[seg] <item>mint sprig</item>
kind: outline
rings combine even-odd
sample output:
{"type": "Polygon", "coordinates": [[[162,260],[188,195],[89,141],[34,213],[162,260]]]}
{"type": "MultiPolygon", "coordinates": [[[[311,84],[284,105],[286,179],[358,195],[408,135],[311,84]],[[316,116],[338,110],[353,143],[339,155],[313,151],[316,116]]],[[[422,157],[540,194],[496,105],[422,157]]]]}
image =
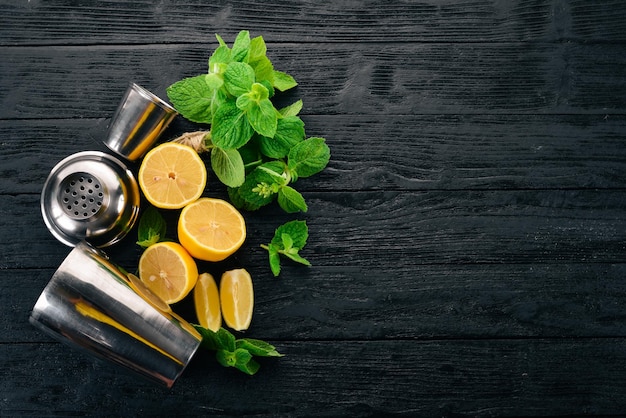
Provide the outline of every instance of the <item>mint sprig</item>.
{"type": "Polygon", "coordinates": [[[281,270],[280,259],[281,255],[286,257],[297,263],[309,266],[311,265],[309,261],[302,257],[299,253],[304,247],[308,238],[308,228],[305,221],[294,220],[286,223],[278,227],[275,232],[274,236],[269,244],[260,246],[268,251],[270,268],[275,277],[279,276],[281,270]]]}
{"type": "Polygon", "coordinates": [[[323,170],[329,161],[330,151],[323,138],[306,138],[304,123],[298,115],[303,106],[301,99],[282,109],[277,109],[272,101],[276,91],[286,91],[297,86],[295,79],[287,73],[276,70],[267,55],[267,47],[262,36],[251,38],[248,31],[240,31],[231,47],[216,33],[219,46],[209,57],[208,73],[180,80],[167,88],[167,94],[174,107],[184,118],[197,123],[210,124],[211,128],[204,138],[203,149],[211,152],[211,166],[218,179],[228,187],[233,203],[240,208],[255,210],[277,200],[280,207],[288,213],[304,212],[308,209],[302,195],[293,188],[293,183],[299,178],[307,177],[323,170]],[[265,173],[260,172],[266,163],[283,178],[268,179],[265,173]],[[270,163],[280,162],[280,170],[270,163]]]}
{"type": "Polygon", "coordinates": [[[216,359],[223,367],[233,367],[249,375],[253,375],[260,369],[260,364],[256,361],[254,357],[281,357],[284,355],[279,353],[274,346],[261,340],[248,338],[236,339],[234,335],[223,327],[216,332],[214,332],[199,325],[193,324],[194,328],[201,334],[202,338],[201,346],[209,350],[216,352],[216,359]]]}

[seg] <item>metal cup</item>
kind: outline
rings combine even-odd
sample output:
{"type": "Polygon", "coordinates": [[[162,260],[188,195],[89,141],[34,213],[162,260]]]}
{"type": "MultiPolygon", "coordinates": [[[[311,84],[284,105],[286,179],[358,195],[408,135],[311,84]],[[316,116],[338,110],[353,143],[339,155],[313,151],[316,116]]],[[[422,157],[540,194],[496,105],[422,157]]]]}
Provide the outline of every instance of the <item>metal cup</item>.
{"type": "Polygon", "coordinates": [[[111,121],[105,145],[118,154],[132,162],[143,157],[146,153],[156,142],[158,138],[178,113],[174,108],[149,91],[134,83],[130,83],[111,121]]]}
{"type": "Polygon", "coordinates": [[[105,254],[83,241],[73,249],[57,270],[37,301],[30,315],[30,322],[37,327],[60,341],[138,373],[148,379],[171,387],[190,361],[200,344],[201,336],[190,324],[170,311],[168,305],[158,299],[145,288],[141,289],[140,282],[131,279],[108,260],[105,254]]]}

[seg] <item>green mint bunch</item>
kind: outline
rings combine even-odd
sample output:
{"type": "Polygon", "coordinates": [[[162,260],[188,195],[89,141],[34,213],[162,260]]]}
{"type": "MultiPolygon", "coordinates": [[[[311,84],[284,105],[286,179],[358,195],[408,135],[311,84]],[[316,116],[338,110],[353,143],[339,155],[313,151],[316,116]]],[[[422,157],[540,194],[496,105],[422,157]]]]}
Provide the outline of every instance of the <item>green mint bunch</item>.
{"type": "Polygon", "coordinates": [[[220,328],[216,333],[199,325],[193,325],[202,337],[201,346],[209,350],[216,352],[216,359],[223,367],[233,367],[249,375],[253,375],[259,370],[260,365],[255,359],[255,357],[282,357],[283,355],[278,352],[274,346],[261,340],[246,338],[236,339],[234,335],[224,328],[220,328]]]}
{"type": "Polygon", "coordinates": [[[228,187],[233,203],[242,209],[255,210],[275,200],[288,213],[306,211],[307,207],[301,194],[291,186],[299,178],[305,178],[322,171],[329,161],[330,151],[323,138],[306,138],[304,123],[298,115],[303,106],[301,100],[278,110],[271,101],[277,91],[286,91],[298,85],[293,77],[275,69],[266,54],[267,48],[262,36],[251,38],[248,31],[241,31],[230,48],[218,34],[219,46],[209,58],[208,73],[180,80],[168,87],[167,94],[174,107],[184,117],[193,122],[210,124],[212,129],[203,136],[203,148],[210,152],[211,166],[219,180],[228,187]]]}

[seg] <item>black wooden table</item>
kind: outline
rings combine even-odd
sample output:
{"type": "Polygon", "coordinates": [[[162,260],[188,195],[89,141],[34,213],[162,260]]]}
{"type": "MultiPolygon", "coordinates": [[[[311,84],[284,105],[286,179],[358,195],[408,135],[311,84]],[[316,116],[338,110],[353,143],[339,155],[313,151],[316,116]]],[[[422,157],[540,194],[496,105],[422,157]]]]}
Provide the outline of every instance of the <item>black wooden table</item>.
{"type": "MultiPolygon", "coordinates": [[[[400,414],[414,416],[601,416],[626,414],[626,2],[586,0],[258,1],[8,1],[1,1],[0,30],[0,416],[183,416],[187,415],[360,416],[400,414]],[[310,205],[305,218],[311,233],[304,254],[314,265],[310,268],[285,263],[281,278],[272,277],[261,244],[269,240],[276,226],[292,218],[273,206],[245,215],[250,230],[243,249],[224,265],[201,265],[214,273],[230,265],[248,268],[254,278],[257,310],[246,336],[268,340],[287,356],[263,361],[259,373],[252,377],[218,365],[210,352],[200,352],[172,389],[167,390],[98,362],[45,336],[27,322],[34,302],[70,248],[58,243],[42,224],[38,197],[50,169],[64,157],[82,150],[101,150],[108,123],[129,81],[134,81],[165,98],[165,88],[181,78],[205,72],[208,56],[216,47],[215,32],[231,43],[241,28],[265,38],[273,65],[297,78],[300,86],[284,95],[285,102],[302,97],[307,135],[325,137],[333,155],[325,172],[297,184],[310,205]]],[[[135,267],[140,253],[135,232],[106,252],[125,268],[135,267]]],[[[166,140],[195,127],[179,117],[167,131],[166,140]]],[[[212,177],[205,195],[227,197],[225,189],[212,177]]],[[[184,300],[176,309],[192,321],[192,312],[184,300]]]]}

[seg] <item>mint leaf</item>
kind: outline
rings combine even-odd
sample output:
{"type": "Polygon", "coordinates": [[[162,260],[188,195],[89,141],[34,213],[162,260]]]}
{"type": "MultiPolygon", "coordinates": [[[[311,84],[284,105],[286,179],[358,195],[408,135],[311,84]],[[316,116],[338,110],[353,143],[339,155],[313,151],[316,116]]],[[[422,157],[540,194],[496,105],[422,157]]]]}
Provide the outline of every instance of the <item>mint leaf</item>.
{"type": "Polygon", "coordinates": [[[323,170],[329,162],[330,156],[330,151],[323,138],[318,138],[314,137],[301,142],[293,147],[288,154],[288,168],[292,175],[294,181],[298,178],[303,178],[311,176],[323,170]]]}
{"type": "Polygon", "coordinates": [[[239,370],[249,375],[253,375],[257,373],[260,367],[259,363],[255,361],[252,357],[247,351],[242,349],[241,351],[237,349],[236,356],[236,362],[235,367],[239,370]]]}
{"type": "Polygon", "coordinates": [[[249,47],[249,61],[251,62],[257,60],[261,58],[266,57],[267,49],[263,36],[259,36],[251,39],[249,47]]]}
{"type": "Polygon", "coordinates": [[[231,59],[234,61],[243,62],[247,62],[249,56],[251,43],[250,38],[249,31],[245,30],[240,31],[234,42],[231,52],[231,59]]]}
{"type": "Polygon", "coordinates": [[[248,363],[252,360],[252,355],[249,351],[244,348],[236,348],[234,352],[235,356],[235,364],[236,366],[249,364],[248,363]]]}
{"type": "Polygon", "coordinates": [[[282,237],[285,234],[290,236],[292,241],[292,248],[301,249],[305,246],[308,238],[308,228],[305,221],[292,220],[280,226],[276,229],[275,234],[270,244],[276,245],[279,250],[283,250],[286,248],[282,237]]]}
{"type": "Polygon", "coordinates": [[[215,332],[196,324],[191,324],[200,334],[202,338],[201,346],[212,351],[219,350],[223,350],[230,353],[236,349],[236,341],[234,335],[229,331],[222,327],[216,332],[215,332]]]}
{"type": "Polygon", "coordinates": [[[255,103],[247,110],[247,116],[250,124],[256,132],[262,135],[271,137],[275,135],[277,127],[277,112],[270,100],[266,98],[261,100],[257,103],[255,103]]]}
{"type": "Polygon", "coordinates": [[[260,84],[264,86],[268,91],[268,97],[271,98],[275,95],[275,90],[271,82],[267,80],[260,80],[259,83],[260,84]]]}
{"type": "Polygon", "coordinates": [[[242,158],[237,149],[223,149],[216,147],[214,147],[211,152],[211,167],[220,181],[225,185],[231,187],[237,187],[243,184],[245,177],[245,170],[242,158]]]}
{"type": "Polygon", "coordinates": [[[149,206],[142,215],[139,221],[138,228],[138,239],[137,244],[143,248],[147,248],[152,245],[164,240],[167,226],[164,219],[155,207],[149,206]]]}
{"type": "Polygon", "coordinates": [[[249,90],[238,97],[236,101],[237,107],[244,111],[248,111],[253,105],[260,103],[260,101],[265,100],[269,98],[269,92],[267,88],[263,85],[259,83],[253,83],[249,90]]]}
{"type": "Polygon", "coordinates": [[[283,355],[278,352],[274,346],[264,341],[256,339],[244,338],[236,340],[236,347],[245,349],[254,356],[263,357],[282,357],[283,355]]]}
{"type": "Polygon", "coordinates": [[[256,82],[268,81],[270,85],[273,85],[274,77],[274,69],[272,63],[266,55],[267,49],[264,39],[260,36],[252,39],[250,43],[250,50],[248,63],[251,65],[255,73],[256,82]]]}
{"type": "Polygon", "coordinates": [[[222,76],[216,73],[210,73],[205,76],[205,81],[210,90],[213,92],[221,88],[224,83],[222,76]]]}
{"type": "Polygon", "coordinates": [[[229,331],[222,327],[216,332],[216,337],[221,348],[233,352],[236,348],[236,344],[234,335],[229,331]]]}
{"type": "Polygon", "coordinates": [[[240,197],[247,203],[254,207],[260,208],[272,202],[281,187],[286,184],[286,180],[282,175],[283,163],[277,161],[265,163],[254,169],[246,178],[244,182],[238,191],[240,197]]]}
{"type": "Polygon", "coordinates": [[[219,34],[215,34],[215,36],[218,41],[221,47],[222,46],[228,47],[226,43],[223,39],[219,34]]]}
{"type": "Polygon", "coordinates": [[[283,72],[275,70],[274,73],[274,87],[280,91],[285,91],[297,86],[297,83],[293,77],[283,72]]]}
{"type": "Polygon", "coordinates": [[[222,65],[225,65],[231,62],[231,51],[229,47],[225,45],[221,45],[215,50],[209,59],[209,73],[221,73],[222,65]]]}
{"type": "Polygon", "coordinates": [[[297,116],[286,116],[277,120],[276,134],[272,137],[265,136],[260,138],[260,149],[263,154],[271,158],[284,158],[295,145],[304,140],[305,135],[304,122],[297,116]]]}
{"type": "Polygon", "coordinates": [[[271,62],[267,57],[264,56],[252,61],[252,59],[249,63],[254,70],[255,74],[255,78],[257,82],[268,81],[269,85],[273,87],[274,81],[274,70],[273,66],[271,62]]]}
{"type": "Polygon", "coordinates": [[[286,185],[287,181],[284,175],[284,171],[286,167],[282,161],[269,161],[256,168],[255,171],[262,172],[271,177],[273,183],[275,183],[281,186],[286,185]]]}
{"type": "Polygon", "coordinates": [[[268,88],[262,83],[254,83],[251,87],[249,93],[252,100],[258,103],[262,101],[267,100],[270,96],[268,88]]]}
{"type": "Polygon", "coordinates": [[[260,366],[257,362],[252,359],[252,355],[245,349],[236,349],[234,353],[235,355],[235,363],[234,367],[243,372],[250,375],[254,375],[258,370],[260,366]]]}
{"type": "Polygon", "coordinates": [[[277,200],[279,205],[285,212],[289,213],[306,212],[308,208],[304,198],[298,191],[289,186],[283,186],[278,192],[277,200]]]}
{"type": "Polygon", "coordinates": [[[281,138],[274,138],[261,136],[259,139],[259,148],[262,154],[268,157],[273,158],[281,158],[287,155],[289,151],[289,144],[282,141],[281,142],[281,138]]]}
{"type": "Polygon", "coordinates": [[[251,359],[247,364],[243,365],[239,365],[235,366],[241,371],[249,375],[253,375],[257,373],[260,368],[260,365],[253,359],[251,359]]]}
{"type": "Polygon", "coordinates": [[[229,188],[227,189],[230,201],[236,208],[250,211],[254,211],[259,209],[262,205],[255,202],[250,202],[246,200],[240,192],[241,187],[239,188],[229,188]]]}
{"type": "MultiPolygon", "coordinates": [[[[212,98],[211,107],[211,111],[213,116],[216,114],[218,109],[224,104],[228,102],[228,94],[225,89],[221,88],[214,90],[212,98]]],[[[213,118],[211,123],[214,123],[213,118]]]]}
{"type": "Polygon", "coordinates": [[[239,148],[248,142],[254,132],[244,112],[236,106],[235,101],[229,100],[222,104],[217,110],[213,116],[213,120],[211,132],[214,145],[222,149],[239,148]]]}
{"type": "Polygon", "coordinates": [[[280,265],[280,258],[277,246],[269,243],[268,247],[269,259],[270,268],[274,276],[277,277],[280,273],[281,268],[280,265]]]}
{"type": "Polygon", "coordinates": [[[254,375],[259,370],[260,366],[252,357],[252,356],[246,349],[236,349],[235,351],[219,350],[216,353],[216,359],[223,367],[233,367],[249,375],[254,375]]]}
{"type": "Polygon", "coordinates": [[[250,92],[242,94],[238,97],[237,98],[235,102],[238,109],[239,108],[244,113],[248,111],[253,105],[254,107],[255,102],[252,96],[253,96],[250,92]]]}
{"type": "Polygon", "coordinates": [[[291,260],[304,265],[309,266],[311,265],[309,261],[302,257],[298,254],[298,250],[293,249],[290,251],[281,251],[278,253],[282,254],[291,259],[291,260]]]}
{"type": "Polygon", "coordinates": [[[235,367],[236,361],[235,353],[231,351],[223,349],[218,349],[216,352],[216,358],[219,364],[220,364],[224,367],[235,367]]]}
{"type": "Polygon", "coordinates": [[[216,351],[216,359],[223,367],[233,367],[247,374],[252,375],[256,373],[260,367],[259,363],[254,360],[253,356],[262,357],[282,357],[283,355],[278,352],[274,346],[261,340],[245,338],[241,339],[235,339],[234,335],[229,331],[222,327],[216,333],[196,324],[191,324],[200,334],[202,338],[201,346],[212,351],[216,351]]]}
{"type": "Polygon", "coordinates": [[[169,86],[166,90],[167,95],[173,106],[183,117],[193,122],[200,123],[210,123],[212,118],[211,104],[214,92],[209,86],[206,81],[206,74],[183,79],[169,86]]]}
{"type": "Polygon", "coordinates": [[[282,243],[285,251],[291,250],[293,247],[293,240],[290,235],[286,233],[282,233],[281,236],[282,243]]]}
{"type": "Polygon", "coordinates": [[[217,337],[217,333],[214,332],[208,329],[196,324],[191,324],[200,334],[202,338],[201,345],[204,348],[208,350],[215,351],[222,348],[220,342],[217,337]]]}
{"type": "Polygon", "coordinates": [[[293,116],[297,116],[302,109],[303,105],[303,101],[302,100],[298,100],[292,104],[283,108],[279,110],[279,113],[284,117],[293,116]]]}
{"type": "Polygon", "coordinates": [[[230,62],[224,72],[224,86],[229,93],[234,96],[237,97],[249,91],[255,81],[255,76],[254,69],[246,63],[240,62],[230,62]]]}
{"type": "Polygon", "coordinates": [[[257,180],[255,176],[247,178],[239,189],[239,196],[245,203],[244,208],[249,208],[249,210],[255,210],[267,205],[273,201],[278,190],[279,189],[274,189],[273,183],[257,180]]]}
{"type": "Polygon", "coordinates": [[[249,123],[257,133],[267,136],[273,136],[276,132],[277,126],[278,114],[272,103],[269,99],[269,91],[262,83],[254,83],[248,92],[241,95],[237,98],[236,103],[237,107],[246,113],[249,123]]]}

